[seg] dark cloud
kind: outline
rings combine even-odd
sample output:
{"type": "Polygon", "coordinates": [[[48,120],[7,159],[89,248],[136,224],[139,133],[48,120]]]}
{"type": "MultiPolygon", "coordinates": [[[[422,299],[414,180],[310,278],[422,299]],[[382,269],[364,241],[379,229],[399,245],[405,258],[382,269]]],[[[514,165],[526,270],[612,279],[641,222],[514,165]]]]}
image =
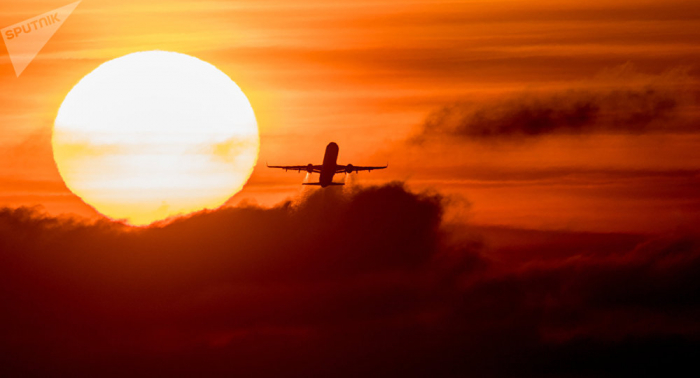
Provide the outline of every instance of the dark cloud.
{"type": "MultiPolygon", "coordinates": [[[[601,89],[573,90],[553,94],[527,93],[491,101],[476,103],[458,103],[446,106],[431,113],[411,141],[418,144],[432,138],[450,137],[459,139],[486,140],[518,139],[553,134],[615,133],[636,134],[651,132],[678,132],[697,131],[697,127],[690,119],[694,102],[692,94],[683,78],[689,78],[685,73],[674,73],[651,80],[639,81],[634,73],[622,72],[609,84],[601,89]],[[630,83],[620,83],[620,78],[629,79],[630,83]]],[[[631,69],[623,67],[622,71],[631,69]]]]}
{"type": "Polygon", "coordinates": [[[445,202],[437,193],[414,194],[398,183],[345,191],[319,190],[298,201],[268,209],[249,206],[205,212],[155,227],[132,229],[106,221],[92,224],[43,216],[30,209],[0,211],[0,354],[2,376],[29,375],[327,376],[527,376],[560,375],[600,376],[627,373],[661,373],[677,367],[695,368],[694,359],[700,347],[700,299],[700,243],[697,237],[651,238],[633,235],[559,233],[553,236],[524,231],[495,234],[465,226],[445,224],[442,218],[445,202]]]}

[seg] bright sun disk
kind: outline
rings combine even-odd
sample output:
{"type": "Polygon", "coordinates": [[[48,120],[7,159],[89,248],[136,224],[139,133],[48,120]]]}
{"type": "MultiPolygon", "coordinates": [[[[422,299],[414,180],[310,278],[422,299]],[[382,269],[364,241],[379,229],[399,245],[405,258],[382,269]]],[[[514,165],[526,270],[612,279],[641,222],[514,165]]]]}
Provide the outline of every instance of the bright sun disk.
{"type": "Polygon", "coordinates": [[[56,117],[52,141],[54,157],[61,176],[70,190],[102,214],[115,219],[123,219],[133,225],[144,225],[172,216],[220,206],[241,189],[249,177],[256,162],[259,148],[258,128],[252,107],[240,88],[224,73],[211,64],[184,54],[160,51],[133,53],[104,63],[80,80],[64,99],[56,117]]]}

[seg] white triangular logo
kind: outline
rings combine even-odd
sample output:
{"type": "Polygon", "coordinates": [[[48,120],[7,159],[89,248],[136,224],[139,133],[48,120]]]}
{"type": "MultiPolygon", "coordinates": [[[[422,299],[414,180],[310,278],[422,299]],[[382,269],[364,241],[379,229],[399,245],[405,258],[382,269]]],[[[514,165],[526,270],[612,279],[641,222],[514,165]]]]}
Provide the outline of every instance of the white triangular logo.
{"type": "Polygon", "coordinates": [[[5,42],[7,49],[17,77],[19,76],[78,5],[79,1],[70,4],[10,26],[2,29],[2,37],[5,42]]]}

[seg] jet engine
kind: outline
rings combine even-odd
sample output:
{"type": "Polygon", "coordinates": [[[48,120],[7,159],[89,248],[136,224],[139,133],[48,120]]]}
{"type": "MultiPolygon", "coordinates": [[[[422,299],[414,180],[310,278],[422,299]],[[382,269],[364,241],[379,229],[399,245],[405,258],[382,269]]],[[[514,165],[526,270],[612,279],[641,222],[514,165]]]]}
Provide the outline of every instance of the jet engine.
{"type": "Polygon", "coordinates": [[[346,168],[346,172],[348,173],[352,173],[354,170],[354,166],[351,164],[347,164],[346,168]]]}
{"type": "Polygon", "coordinates": [[[313,164],[308,164],[306,169],[308,173],[313,173],[313,164]]]}

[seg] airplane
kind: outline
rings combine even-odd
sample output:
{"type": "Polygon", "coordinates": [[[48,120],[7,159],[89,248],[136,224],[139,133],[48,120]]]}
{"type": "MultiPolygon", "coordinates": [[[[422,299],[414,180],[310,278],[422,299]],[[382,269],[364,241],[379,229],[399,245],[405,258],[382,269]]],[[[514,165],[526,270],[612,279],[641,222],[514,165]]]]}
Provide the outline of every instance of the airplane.
{"type": "Polygon", "coordinates": [[[318,185],[324,188],[328,186],[341,185],[345,183],[337,183],[333,182],[334,175],[340,173],[349,173],[363,171],[369,171],[387,168],[388,164],[385,166],[355,166],[351,164],[343,165],[338,165],[337,160],[339,149],[337,143],[331,142],[326,148],[322,165],[316,165],[310,164],[306,165],[286,166],[269,166],[266,162],[267,167],[284,169],[285,171],[294,170],[300,172],[304,170],[309,173],[320,173],[319,183],[302,183],[302,185],[318,185]]]}

